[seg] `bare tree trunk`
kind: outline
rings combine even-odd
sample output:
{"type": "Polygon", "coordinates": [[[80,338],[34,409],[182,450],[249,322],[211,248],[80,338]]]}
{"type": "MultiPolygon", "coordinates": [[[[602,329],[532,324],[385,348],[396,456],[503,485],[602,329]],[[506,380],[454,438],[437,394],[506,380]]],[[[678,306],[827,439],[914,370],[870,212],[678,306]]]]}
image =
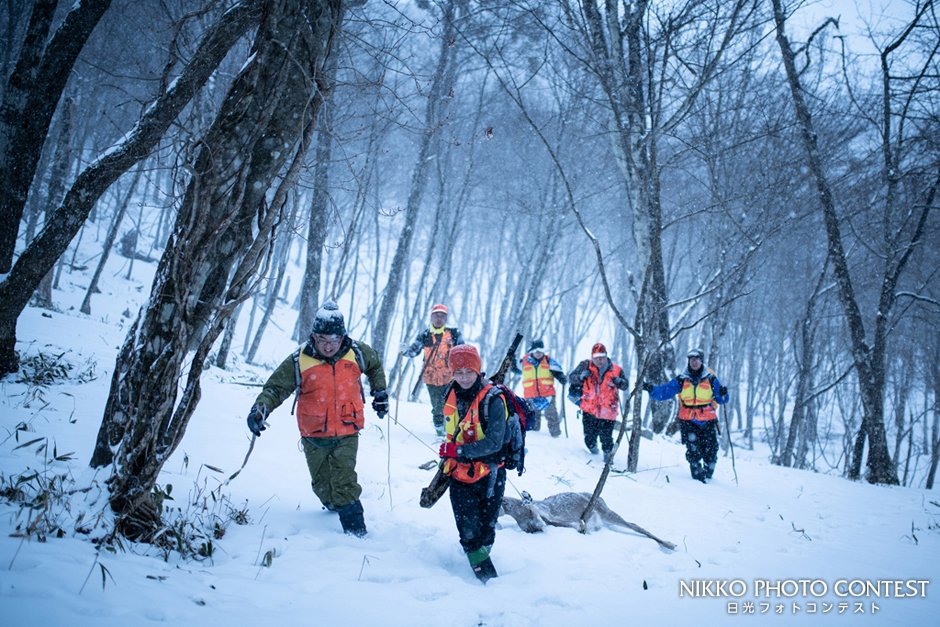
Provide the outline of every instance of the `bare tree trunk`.
{"type": "Polygon", "coordinates": [[[219,347],[215,362],[216,367],[223,369],[227,368],[227,362],[233,340],[238,319],[243,307],[244,303],[240,303],[236,308],[234,312],[225,323],[223,337],[219,347]]]}
{"type": "Polygon", "coordinates": [[[251,57],[233,83],[214,122],[200,142],[201,147],[171,241],[160,262],[148,306],[131,329],[116,363],[108,400],[91,463],[95,467],[111,465],[109,484],[111,506],[118,518],[118,530],[130,537],[148,538],[160,523],[160,513],[152,501],[152,491],[162,466],[179,444],[201,395],[200,378],[210,349],[232,311],[250,294],[259,268],[268,257],[275,227],[282,218],[287,193],[294,185],[324,97],[332,88],[324,80],[323,65],[332,50],[341,20],[341,0],[271,0],[267,4],[251,57]],[[265,196],[280,175],[281,180],[269,205],[265,196]],[[200,319],[194,314],[198,307],[210,317],[200,319]],[[227,280],[221,287],[212,283],[224,275],[227,280]]]}
{"type": "MultiPolygon", "coordinates": [[[[18,360],[15,350],[17,320],[39,282],[52,267],[81,228],[97,200],[120,175],[147,156],[173,121],[213,72],[228,51],[260,17],[260,0],[244,0],[228,10],[203,38],[190,63],[166,91],[150,106],[146,108],[136,126],[119,145],[97,159],[80,174],[40,235],[21,253],[9,274],[0,283],[0,376],[18,370],[18,360]]],[[[0,211],[0,221],[9,218],[5,211],[0,211]]]]}
{"type": "MultiPolygon", "coordinates": [[[[300,307],[293,335],[295,340],[302,342],[310,333],[319,302],[321,282],[323,247],[328,230],[330,210],[329,173],[332,158],[333,126],[332,106],[328,100],[324,106],[318,125],[313,196],[310,205],[307,235],[306,262],[300,296],[300,307]]],[[[335,80],[336,72],[335,64],[331,63],[329,81],[335,80]]],[[[355,239],[351,233],[346,236],[350,241],[355,239]]]]}
{"type": "Polygon", "coordinates": [[[295,201],[287,222],[287,228],[283,230],[274,247],[273,261],[267,287],[263,313],[253,340],[247,355],[247,362],[253,363],[263,338],[265,330],[275,309],[287,266],[292,239],[290,235],[293,231],[293,227],[299,202],[295,201]]]}
{"type": "MultiPolygon", "coordinates": [[[[896,466],[889,453],[884,418],[884,390],[886,374],[887,336],[889,315],[896,301],[895,286],[913,251],[920,243],[938,184],[931,187],[908,242],[898,242],[892,258],[887,260],[875,319],[873,344],[868,343],[860,309],[851,278],[830,183],[825,172],[811,113],[804,97],[804,90],[795,62],[795,54],[784,31],[785,19],[780,0],[772,0],[777,40],[782,56],[810,171],[815,183],[824,219],[829,248],[829,256],[839,288],[840,299],[850,334],[852,355],[858,380],[858,389],[862,405],[862,421],[854,443],[848,478],[859,479],[867,440],[868,450],[865,476],[869,482],[895,485],[899,484],[896,466]]],[[[884,137],[887,214],[893,209],[898,163],[893,161],[891,143],[891,95],[886,56],[904,41],[904,34],[881,53],[885,84],[883,105],[885,130],[884,137]]],[[[914,23],[924,14],[919,12],[914,23]]]]}
{"type": "Polygon", "coordinates": [[[925,489],[933,489],[940,458],[940,411],[936,407],[933,412],[934,418],[932,430],[930,456],[930,465],[927,473],[925,489]]]}
{"type": "Polygon", "coordinates": [[[442,16],[443,28],[439,58],[427,101],[424,132],[422,136],[413,174],[405,212],[404,223],[396,251],[392,260],[382,302],[375,320],[371,343],[379,355],[384,358],[391,319],[402,288],[402,278],[405,273],[405,266],[410,255],[412,241],[422,200],[429,176],[430,159],[437,154],[439,133],[446,116],[445,110],[451,95],[455,79],[454,67],[456,51],[455,0],[446,0],[442,16]]]}
{"type": "MultiPolygon", "coordinates": [[[[940,361],[934,358],[931,362],[930,379],[933,386],[933,421],[929,441],[929,447],[930,463],[926,478],[925,489],[933,489],[938,467],[940,463],[940,361]]],[[[932,354],[936,355],[940,345],[940,335],[935,334],[934,350],[932,354]]]]}
{"type": "MultiPolygon", "coordinates": [[[[54,207],[61,201],[66,185],[66,178],[69,168],[69,146],[72,130],[71,118],[73,107],[72,98],[66,97],[63,102],[61,120],[58,126],[45,197],[42,210],[44,227],[49,226],[54,207]]],[[[58,267],[53,278],[53,270],[48,271],[37,288],[35,296],[35,302],[37,306],[49,309],[53,308],[52,292],[54,279],[55,287],[58,287],[63,261],[60,257],[58,267]]],[[[37,192],[37,197],[41,195],[37,192]]]]}
{"type": "Polygon", "coordinates": [[[82,303],[79,310],[86,315],[91,315],[91,298],[93,294],[98,293],[98,282],[107,262],[128,205],[132,198],[142,174],[142,168],[139,167],[129,185],[127,193],[123,199],[119,199],[115,207],[113,218],[104,242],[100,259],[87,289],[82,303]]]}
{"type": "Polygon", "coordinates": [[[48,44],[44,46],[58,4],[57,0],[38,0],[34,5],[20,55],[0,102],[0,181],[4,181],[0,188],[0,274],[11,271],[19,225],[30,188],[54,113],[75,61],[98,22],[110,5],[110,0],[85,0],[74,4],[48,44]]]}
{"type": "Polygon", "coordinates": [[[807,303],[803,318],[799,321],[798,329],[800,340],[797,358],[797,383],[795,387],[794,404],[785,445],[776,462],[785,467],[790,466],[799,433],[803,431],[807,415],[811,410],[809,406],[811,402],[809,396],[814,383],[815,341],[814,327],[815,323],[815,304],[822,290],[824,279],[828,271],[827,263],[818,279],[815,289],[807,303]]]}

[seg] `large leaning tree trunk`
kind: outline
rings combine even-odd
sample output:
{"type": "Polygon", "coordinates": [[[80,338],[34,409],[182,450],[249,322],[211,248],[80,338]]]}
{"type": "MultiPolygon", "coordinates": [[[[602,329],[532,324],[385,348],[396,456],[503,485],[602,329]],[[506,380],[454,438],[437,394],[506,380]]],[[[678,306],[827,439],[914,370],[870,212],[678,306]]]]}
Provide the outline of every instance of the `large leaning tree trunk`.
{"type": "Polygon", "coordinates": [[[53,116],[75,61],[95,27],[110,4],[110,0],[84,0],[74,3],[46,46],[46,40],[59,2],[55,0],[37,0],[33,5],[24,41],[17,62],[0,98],[0,213],[0,273],[10,272],[12,265],[17,236],[26,201],[40,158],[53,116]]]}
{"type": "Polygon", "coordinates": [[[135,127],[126,134],[123,140],[90,164],[79,174],[62,201],[46,222],[43,229],[18,257],[11,271],[0,282],[0,376],[18,370],[18,360],[15,350],[17,321],[43,277],[47,274],[81,228],[98,199],[122,174],[145,158],[161,139],[168,128],[212,74],[234,44],[259,20],[261,0],[243,0],[233,6],[207,31],[187,66],[175,77],[170,86],[145,109],[135,127]]]}
{"type": "Polygon", "coordinates": [[[818,137],[796,62],[796,55],[785,32],[786,19],[781,0],[773,0],[776,37],[781,54],[810,173],[815,184],[826,229],[829,255],[839,291],[839,299],[846,319],[862,410],[862,422],[855,440],[848,472],[849,479],[859,479],[867,440],[866,479],[872,483],[898,485],[899,481],[896,467],[888,448],[884,416],[884,393],[886,378],[890,316],[897,300],[896,286],[915,249],[922,243],[926,223],[937,191],[938,181],[927,187],[924,199],[904,211],[899,211],[898,186],[905,163],[899,156],[905,146],[900,130],[892,130],[892,121],[900,114],[900,124],[907,121],[903,113],[892,112],[893,98],[888,57],[899,48],[926,11],[926,6],[922,7],[906,30],[881,53],[883,80],[882,123],[881,138],[884,157],[885,216],[910,213],[912,227],[909,231],[899,228],[900,224],[885,223],[885,230],[898,233],[885,238],[891,245],[885,260],[871,343],[867,335],[862,313],[851,276],[832,188],[818,145],[818,137]]]}
{"type": "Polygon", "coordinates": [[[200,379],[208,353],[229,315],[249,294],[258,271],[266,259],[289,189],[294,185],[328,85],[324,82],[323,66],[333,47],[341,19],[341,0],[268,0],[249,60],[233,83],[212,126],[203,137],[170,241],[157,269],[150,300],[131,329],[117,359],[110,391],[91,464],[95,467],[112,465],[109,479],[110,505],[116,516],[118,530],[125,536],[147,540],[160,524],[160,513],[152,497],[158,473],[180,442],[200,396],[200,379]],[[194,320],[196,310],[209,311],[207,318],[194,320]],[[223,274],[226,280],[222,290],[215,284],[223,274]]]}

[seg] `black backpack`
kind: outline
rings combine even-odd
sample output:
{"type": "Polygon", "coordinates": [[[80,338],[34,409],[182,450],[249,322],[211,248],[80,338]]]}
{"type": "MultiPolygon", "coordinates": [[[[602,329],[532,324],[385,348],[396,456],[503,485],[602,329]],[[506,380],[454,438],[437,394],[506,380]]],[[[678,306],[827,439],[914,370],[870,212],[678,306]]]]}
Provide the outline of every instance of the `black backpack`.
{"type": "Polygon", "coordinates": [[[491,390],[487,393],[482,402],[482,418],[484,425],[488,424],[488,413],[489,402],[493,395],[501,394],[506,404],[508,417],[501,457],[505,467],[509,470],[516,470],[520,477],[525,471],[525,436],[528,426],[533,423],[534,412],[526,401],[518,396],[506,385],[499,383],[494,383],[491,390]]]}

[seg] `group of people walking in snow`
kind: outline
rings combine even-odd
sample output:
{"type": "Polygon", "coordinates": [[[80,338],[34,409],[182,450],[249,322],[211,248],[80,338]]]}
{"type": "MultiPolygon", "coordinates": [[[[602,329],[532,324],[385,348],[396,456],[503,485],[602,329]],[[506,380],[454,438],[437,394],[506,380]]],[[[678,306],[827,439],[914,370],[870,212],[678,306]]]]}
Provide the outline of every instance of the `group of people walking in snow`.
{"type": "MultiPolygon", "coordinates": [[[[344,533],[361,537],[367,534],[356,467],[359,433],[364,427],[365,396],[361,381],[363,374],[368,381],[372,408],[381,419],[390,411],[385,375],[379,355],[370,345],[347,336],[344,318],[334,301],[326,301],[316,313],[309,339],[274,370],[248,413],[247,426],[256,438],[265,430],[269,414],[291,396],[314,492],[325,509],[337,513],[344,533]]],[[[399,351],[410,359],[424,353],[421,377],[429,392],[433,428],[442,441],[440,447],[441,469],[449,479],[450,498],[461,545],[476,576],[482,581],[498,576],[490,556],[507,474],[500,455],[511,412],[504,397],[483,374],[481,356],[475,347],[465,344],[458,328],[446,326],[449,310],[443,303],[431,307],[429,327],[399,351]]],[[[566,376],[561,365],[547,353],[542,339],[535,339],[513,369],[521,377],[522,395],[531,410],[528,431],[539,431],[543,415],[551,438],[560,437],[561,425],[556,400],[555,382],[570,384],[569,397],[581,410],[585,445],[592,454],[603,453],[605,463],[612,462],[614,422],[620,417],[620,392],[630,388],[624,369],[609,358],[605,344],[595,343],[590,354],[566,376]]],[[[685,371],[664,384],[641,383],[653,401],[679,400],[678,422],[692,477],[705,483],[714,473],[718,449],[717,405],[728,402],[728,391],[704,362],[704,352],[695,348],[688,353],[685,371]]]]}

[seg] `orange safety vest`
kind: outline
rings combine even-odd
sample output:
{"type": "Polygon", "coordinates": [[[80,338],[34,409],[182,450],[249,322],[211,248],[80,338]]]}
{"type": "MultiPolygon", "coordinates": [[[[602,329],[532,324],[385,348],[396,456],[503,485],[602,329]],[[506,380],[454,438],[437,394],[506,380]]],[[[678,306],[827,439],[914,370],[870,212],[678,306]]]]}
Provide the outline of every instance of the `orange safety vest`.
{"type": "Polygon", "coordinates": [[[714,392],[712,385],[712,379],[709,375],[700,380],[697,385],[692,383],[691,379],[684,377],[680,379],[682,387],[679,393],[679,406],[678,419],[683,420],[691,420],[708,421],[717,419],[717,414],[715,409],[714,392]]]}
{"type": "Polygon", "coordinates": [[[427,385],[442,386],[447,384],[453,379],[453,373],[448,362],[449,352],[454,345],[451,331],[447,328],[441,333],[435,333],[429,330],[433,345],[424,347],[424,357],[426,365],[424,369],[423,380],[427,385]]]}
{"type": "MultiPolygon", "coordinates": [[[[474,399],[461,420],[458,412],[455,389],[451,388],[445,400],[443,411],[445,419],[445,441],[456,443],[458,446],[484,439],[485,435],[480,419],[480,404],[494,385],[487,383],[474,399]]],[[[477,460],[466,462],[459,462],[453,458],[446,458],[443,467],[443,473],[462,483],[474,483],[482,479],[490,474],[490,464],[477,460]]],[[[504,465],[500,462],[498,466],[504,465]]]]}
{"type": "Polygon", "coordinates": [[[333,364],[301,352],[297,360],[297,367],[299,371],[300,391],[297,403],[297,419],[300,432],[303,437],[335,437],[355,434],[364,427],[364,396],[360,378],[363,372],[351,347],[333,364]]]}
{"type": "Polygon", "coordinates": [[[619,417],[619,389],[611,383],[612,379],[622,375],[622,368],[612,361],[602,381],[599,377],[599,371],[593,362],[589,362],[589,370],[591,374],[583,383],[580,407],[582,411],[600,419],[615,420],[619,417]]]}
{"type": "Polygon", "coordinates": [[[549,360],[548,356],[544,354],[541,360],[536,364],[532,364],[527,353],[521,360],[522,364],[522,381],[524,398],[549,397],[555,396],[554,378],[549,368],[549,360]]]}

